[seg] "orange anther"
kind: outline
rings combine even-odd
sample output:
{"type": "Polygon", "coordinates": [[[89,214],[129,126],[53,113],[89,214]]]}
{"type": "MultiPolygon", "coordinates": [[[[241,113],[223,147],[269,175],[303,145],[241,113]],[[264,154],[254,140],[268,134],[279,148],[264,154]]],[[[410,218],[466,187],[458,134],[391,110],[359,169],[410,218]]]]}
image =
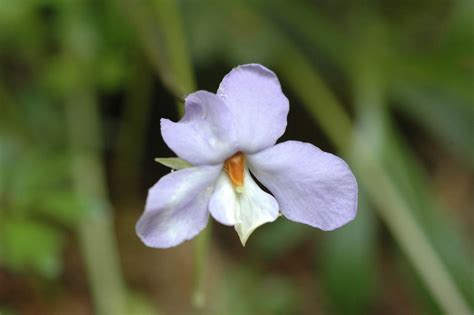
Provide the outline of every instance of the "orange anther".
{"type": "Polygon", "coordinates": [[[238,152],[226,160],[224,164],[224,169],[231,181],[233,185],[236,189],[243,187],[244,183],[245,158],[242,152],[238,152]]]}

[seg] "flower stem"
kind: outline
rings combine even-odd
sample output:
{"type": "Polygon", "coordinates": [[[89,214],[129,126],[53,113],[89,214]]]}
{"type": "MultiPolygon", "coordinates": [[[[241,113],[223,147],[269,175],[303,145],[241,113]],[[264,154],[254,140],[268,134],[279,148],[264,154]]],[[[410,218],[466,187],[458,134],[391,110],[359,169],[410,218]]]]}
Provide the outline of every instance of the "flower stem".
{"type": "Polygon", "coordinates": [[[199,310],[203,309],[206,304],[206,283],[208,259],[211,236],[211,229],[212,231],[211,221],[209,221],[208,225],[200,234],[195,241],[195,277],[194,290],[192,298],[192,303],[195,308],[199,310]]]}

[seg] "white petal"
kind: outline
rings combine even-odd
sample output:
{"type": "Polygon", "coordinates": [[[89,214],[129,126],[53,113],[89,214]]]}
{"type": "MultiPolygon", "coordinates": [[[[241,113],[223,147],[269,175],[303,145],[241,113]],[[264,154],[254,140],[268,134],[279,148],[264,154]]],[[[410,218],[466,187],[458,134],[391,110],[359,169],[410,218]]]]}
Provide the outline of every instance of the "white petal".
{"type": "Polygon", "coordinates": [[[230,180],[225,172],[221,172],[216,184],[214,192],[210,200],[209,206],[209,210],[214,219],[222,224],[232,226],[236,224],[235,214],[238,204],[238,200],[235,192],[230,180]]]}
{"type": "Polygon", "coordinates": [[[272,222],[277,219],[279,212],[279,206],[274,197],[263,191],[255,182],[246,168],[243,192],[238,194],[239,206],[236,210],[236,221],[235,228],[243,245],[245,246],[246,241],[254,230],[265,223],[272,222]]]}
{"type": "Polygon", "coordinates": [[[210,212],[215,219],[221,223],[227,225],[234,225],[234,226],[244,247],[248,238],[255,229],[264,224],[276,220],[279,214],[279,206],[274,197],[265,192],[256,184],[246,167],[243,190],[239,193],[235,191],[226,173],[222,172],[217,182],[213,196],[211,198],[209,208],[210,212]]]}

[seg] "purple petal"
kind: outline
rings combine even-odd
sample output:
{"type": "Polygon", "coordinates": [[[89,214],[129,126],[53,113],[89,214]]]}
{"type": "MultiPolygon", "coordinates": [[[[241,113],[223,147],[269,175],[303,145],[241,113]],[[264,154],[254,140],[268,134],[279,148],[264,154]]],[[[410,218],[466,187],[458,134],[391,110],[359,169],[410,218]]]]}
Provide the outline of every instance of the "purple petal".
{"type": "Polygon", "coordinates": [[[136,231],[138,235],[145,244],[150,247],[161,248],[166,248],[175,246],[194,237],[206,226],[209,216],[208,206],[210,197],[213,191],[216,180],[222,168],[222,164],[215,166],[205,166],[188,168],[170,173],[162,178],[149,190],[146,204],[145,211],[139,220],[136,226],[136,231]]]}
{"type": "Polygon", "coordinates": [[[284,133],[287,123],[287,117],[289,109],[289,104],[288,100],[282,91],[278,79],[274,73],[268,69],[258,64],[249,64],[236,67],[228,74],[224,78],[219,87],[217,93],[226,103],[234,118],[237,137],[241,151],[251,153],[256,152],[267,147],[274,145],[279,137],[284,133]]]}
{"type": "Polygon", "coordinates": [[[341,159],[331,154],[322,151],[311,144],[295,141],[287,141],[252,155],[248,156],[249,167],[258,180],[270,190],[277,200],[280,206],[280,210],[288,219],[325,230],[332,230],[341,226],[352,220],[355,216],[357,211],[357,194],[358,190],[356,179],[346,163],[341,159]]]}
{"type": "Polygon", "coordinates": [[[228,157],[236,152],[236,146],[234,124],[232,114],[227,108],[226,104],[216,95],[212,93],[204,91],[199,91],[189,95],[185,101],[185,115],[180,121],[176,123],[166,119],[161,119],[161,130],[163,138],[167,145],[181,158],[194,165],[204,165],[221,163],[228,157]]]}

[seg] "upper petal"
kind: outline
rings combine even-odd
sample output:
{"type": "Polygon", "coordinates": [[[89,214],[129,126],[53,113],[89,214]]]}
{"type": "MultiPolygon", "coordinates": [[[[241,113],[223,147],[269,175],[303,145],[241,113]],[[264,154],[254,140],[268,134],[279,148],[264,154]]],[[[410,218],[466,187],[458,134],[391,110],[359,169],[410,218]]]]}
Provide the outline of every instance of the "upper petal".
{"type": "Polygon", "coordinates": [[[216,95],[212,93],[204,91],[198,91],[189,95],[185,101],[185,115],[180,121],[176,123],[166,119],[161,119],[161,131],[163,138],[166,143],[178,156],[194,165],[200,165],[221,163],[236,151],[236,141],[234,123],[232,114],[228,109],[225,103],[216,95]]]}
{"type": "Polygon", "coordinates": [[[225,76],[220,85],[216,94],[225,101],[233,115],[235,122],[237,139],[239,144],[239,150],[249,153],[256,152],[264,148],[274,145],[279,137],[284,133],[287,123],[287,117],[289,109],[289,101],[283,93],[277,76],[270,70],[258,64],[248,64],[236,67],[230,73],[225,76]]]}
{"type": "Polygon", "coordinates": [[[222,164],[215,166],[205,166],[188,168],[170,173],[162,178],[149,190],[144,213],[139,220],[136,226],[136,232],[141,239],[147,246],[159,248],[168,248],[179,244],[194,237],[206,226],[209,215],[208,206],[210,197],[213,191],[215,182],[219,173],[222,168],[222,164]]]}
{"type": "Polygon", "coordinates": [[[247,157],[252,172],[257,178],[262,183],[270,190],[277,200],[280,206],[280,210],[288,219],[313,226],[325,230],[330,230],[340,227],[353,219],[357,211],[357,194],[358,190],[356,179],[346,163],[336,156],[322,151],[311,144],[294,141],[287,141],[247,157]]]}

